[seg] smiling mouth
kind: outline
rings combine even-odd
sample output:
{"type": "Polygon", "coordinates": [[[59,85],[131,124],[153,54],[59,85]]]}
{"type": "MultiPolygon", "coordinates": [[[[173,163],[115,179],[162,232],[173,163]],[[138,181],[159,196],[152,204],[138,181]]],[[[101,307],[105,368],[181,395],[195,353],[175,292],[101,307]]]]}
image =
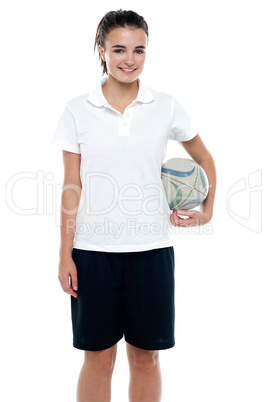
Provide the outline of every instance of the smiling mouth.
{"type": "Polygon", "coordinates": [[[120,70],[126,73],[131,73],[135,71],[136,69],[137,68],[132,69],[134,68],[131,69],[127,68],[123,68],[119,67],[120,70]]]}

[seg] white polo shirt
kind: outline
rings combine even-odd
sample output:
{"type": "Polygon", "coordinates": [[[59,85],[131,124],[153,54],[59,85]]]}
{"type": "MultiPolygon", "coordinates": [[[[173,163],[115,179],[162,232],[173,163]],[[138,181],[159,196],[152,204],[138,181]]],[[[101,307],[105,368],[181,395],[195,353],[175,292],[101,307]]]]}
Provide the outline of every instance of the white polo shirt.
{"type": "MultiPolygon", "coordinates": [[[[123,114],[113,108],[104,97],[102,86],[107,78],[103,78],[99,83],[98,87],[88,94],[74,98],[67,103],[61,117],[52,143],[67,151],[81,154],[81,166],[80,171],[82,186],[82,191],[76,219],[76,225],[73,247],[80,249],[113,252],[122,252],[141,251],[172,246],[171,233],[170,211],[161,180],[161,167],[165,156],[167,140],[188,141],[197,134],[186,112],[175,98],[169,94],[156,91],[144,86],[138,78],[139,88],[137,97],[125,110],[123,114]]],[[[75,222],[69,222],[70,228],[75,222]]]]}

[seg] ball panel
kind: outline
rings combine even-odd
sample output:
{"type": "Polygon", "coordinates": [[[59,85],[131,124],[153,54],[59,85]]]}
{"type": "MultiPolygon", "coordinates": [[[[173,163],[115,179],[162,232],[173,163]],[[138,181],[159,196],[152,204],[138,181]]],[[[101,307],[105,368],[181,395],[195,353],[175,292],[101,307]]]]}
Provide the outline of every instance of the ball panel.
{"type": "Polygon", "coordinates": [[[176,177],[187,177],[192,175],[195,171],[195,167],[190,171],[181,171],[173,169],[167,168],[162,168],[162,173],[176,177]]]}
{"type": "Polygon", "coordinates": [[[180,205],[183,196],[182,191],[176,184],[171,181],[169,182],[174,186],[175,190],[175,195],[171,202],[169,203],[170,209],[177,207],[177,205],[180,205]]]}
{"type": "Polygon", "coordinates": [[[196,207],[200,205],[204,202],[205,198],[204,199],[202,198],[196,199],[198,198],[193,198],[195,199],[192,199],[183,204],[182,202],[179,208],[180,209],[184,209],[188,210],[196,207]]]}
{"type": "Polygon", "coordinates": [[[163,164],[161,176],[163,185],[167,198],[170,209],[174,210],[181,209],[191,209],[196,207],[203,203],[208,193],[208,180],[205,171],[195,162],[193,160],[181,158],[172,158],[163,164]]]}

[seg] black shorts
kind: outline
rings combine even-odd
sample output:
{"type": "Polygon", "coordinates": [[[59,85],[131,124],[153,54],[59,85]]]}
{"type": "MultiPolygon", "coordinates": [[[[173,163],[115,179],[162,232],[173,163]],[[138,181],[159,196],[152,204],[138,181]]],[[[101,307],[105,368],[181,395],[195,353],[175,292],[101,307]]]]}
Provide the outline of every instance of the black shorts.
{"type": "Polygon", "coordinates": [[[73,346],[79,349],[91,351],[99,351],[113,346],[124,336],[126,342],[136,347],[147,350],[158,350],[171,348],[175,345],[174,332],[175,309],[174,296],[174,247],[168,247],[138,252],[124,252],[120,253],[83,250],[72,248],[72,257],[77,267],[78,279],[78,298],[71,297],[71,309],[73,333],[73,346]]]}

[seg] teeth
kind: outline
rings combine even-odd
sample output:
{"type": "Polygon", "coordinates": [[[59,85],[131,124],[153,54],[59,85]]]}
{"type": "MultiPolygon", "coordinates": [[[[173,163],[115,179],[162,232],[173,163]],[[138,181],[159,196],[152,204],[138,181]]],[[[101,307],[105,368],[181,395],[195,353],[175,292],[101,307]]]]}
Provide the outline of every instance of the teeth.
{"type": "Polygon", "coordinates": [[[122,70],[129,71],[134,71],[136,69],[131,69],[121,68],[122,70]]]}

